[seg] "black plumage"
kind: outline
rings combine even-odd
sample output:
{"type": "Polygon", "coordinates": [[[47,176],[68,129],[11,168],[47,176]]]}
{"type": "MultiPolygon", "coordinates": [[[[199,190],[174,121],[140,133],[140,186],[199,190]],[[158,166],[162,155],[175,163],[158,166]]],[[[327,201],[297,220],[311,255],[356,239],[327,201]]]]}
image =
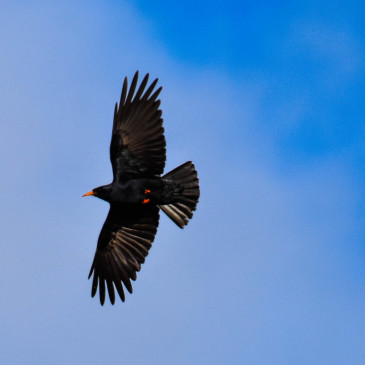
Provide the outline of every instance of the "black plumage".
{"type": "Polygon", "coordinates": [[[132,294],[131,280],[135,280],[155,237],[159,221],[159,209],[164,212],[182,229],[192,217],[197,205],[200,193],[197,173],[192,162],[187,162],[162,176],[166,158],[166,146],[160,102],[157,98],[162,88],[155,89],[158,79],[154,80],[146,90],[149,74],[145,76],[137,90],[138,72],[135,73],[129,89],[126,77],[124,81],[119,106],[115,106],[110,153],[113,175],[112,183],[94,189],[83,196],[93,195],[110,203],[110,210],[99,236],[96,252],[90,271],[89,278],[93,275],[92,286],[92,296],[94,297],[99,287],[100,303],[104,305],[106,289],[107,289],[111,303],[115,303],[115,288],[123,302],[125,299],[124,287],[132,294]]]}

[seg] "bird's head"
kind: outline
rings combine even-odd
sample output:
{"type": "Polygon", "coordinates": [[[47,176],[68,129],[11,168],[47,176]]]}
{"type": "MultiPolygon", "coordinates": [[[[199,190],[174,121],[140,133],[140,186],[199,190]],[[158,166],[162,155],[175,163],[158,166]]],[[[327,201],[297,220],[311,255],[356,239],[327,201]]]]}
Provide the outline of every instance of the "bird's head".
{"type": "Polygon", "coordinates": [[[83,197],[88,196],[94,196],[106,201],[109,201],[109,199],[111,191],[110,185],[105,185],[103,186],[102,186],[95,188],[89,192],[83,195],[83,197]]]}

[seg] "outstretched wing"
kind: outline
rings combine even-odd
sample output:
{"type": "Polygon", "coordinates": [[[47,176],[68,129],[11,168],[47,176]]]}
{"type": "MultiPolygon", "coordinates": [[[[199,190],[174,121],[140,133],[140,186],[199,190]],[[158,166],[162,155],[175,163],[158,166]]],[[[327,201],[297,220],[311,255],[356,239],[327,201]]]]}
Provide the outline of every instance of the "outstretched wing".
{"type": "Polygon", "coordinates": [[[94,272],[92,287],[92,297],[94,297],[99,286],[99,292],[101,305],[103,305],[105,300],[105,283],[108,290],[110,300],[113,305],[115,301],[115,287],[122,301],[125,301],[125,295],[122,282],[130,293],[133,291],[130,279],[136,280],[136,272],[140,271],[141,265],[144,262],[156,234],[159,221],[159,210],[157,206],[144,205],[128,208],[128,211],[111,205],[109,213],[100,234],[94,260],[90,272],[89,279],[94,272]]]}
{"type": "Polygon", "coordinates": [[[138,70],[134,76],[128,92],[128,82],[126,77],[124,80],[119,107],[117,103],[115,108],[111,143],[110,148],[110,155],[113,171],[114,180],[121,180],[129,178],[138,177],[158,176],[162,174],[164,169],[166,157],[166,144],[162,125],[163,121],[161,117],[162,112],[159,108],[160,104],[160,100],[156,100],[162,88],[161,86],[154,92],[158,79],[154,80],[149,87],[145,90],[148,82],[149,74],[144,77],[135,95],[138,78],[138,70]]]}

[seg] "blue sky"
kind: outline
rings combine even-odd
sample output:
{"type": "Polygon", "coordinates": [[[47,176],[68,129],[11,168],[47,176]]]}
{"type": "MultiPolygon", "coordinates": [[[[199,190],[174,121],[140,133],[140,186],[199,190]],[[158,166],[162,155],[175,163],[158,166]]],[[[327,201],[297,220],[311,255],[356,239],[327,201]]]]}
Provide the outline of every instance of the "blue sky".
{"type": "Polygon", "coordinates": [[[2,254],[0,259],[1,363],[22,364],[105,364],[363,364],[365,328],[365,261],[364,136],[365,48],[364,5],[359,2],[320,1],[294,5],[286,2],[187,1],[183,3],[134,1],[4,2],[0,16],[0,103],[2,132],[0,136],[1,171],[1,230],[2,254]],[[123,77],[132,76],[137,69],[159,79],[163,89],[161,96],[167,143],[167,171],[188,160],[195,161],[201,182],[201,197],[197,212],[187,228],[182,231],[162,215],[157,238],[126,302],[102,306],[90,297],[91,283],[87,278],[99,233],[109,207],[98,199],[81,199],[82,194],[112,179],[108,153],[114,104],[119,98],[123,77]]]}

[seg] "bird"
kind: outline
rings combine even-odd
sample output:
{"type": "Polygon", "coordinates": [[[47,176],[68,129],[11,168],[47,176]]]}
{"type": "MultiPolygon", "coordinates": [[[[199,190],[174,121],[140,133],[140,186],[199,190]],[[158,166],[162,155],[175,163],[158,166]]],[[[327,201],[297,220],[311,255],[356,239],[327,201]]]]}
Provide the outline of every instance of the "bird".
{"type": "Polygon", "coordinates": [[[99,289],[100,304],[104,305],[107,290],[111,304],[115,304],[116,290],[121,300],[125,302],[125,288],[131,295],[133,291],[131,280],[135,281],[155,238],[159,222],[159,213],[161,209],[179,228],[184,228],[192,217],[197,206],[200,194],[199,179],[195,166],[190,160],[163,175],[166,158],[166,143],[160,106],[161,102],[158,97],[163,87],[156,88],[158,81],[157,77],[148,87],[149,74],[147,73],[137,88],[139,74],[138,70],[134,75],[128,91],[128,78],[124,79],[119,105],[115,104],[110,151],[113,179],[111,183],[93,189],[82,196],[94,196],[110,203],[109,212],[99,235],[95,254],[88,278],[93,275],[91,294],[93,298],[99,289]]]}

